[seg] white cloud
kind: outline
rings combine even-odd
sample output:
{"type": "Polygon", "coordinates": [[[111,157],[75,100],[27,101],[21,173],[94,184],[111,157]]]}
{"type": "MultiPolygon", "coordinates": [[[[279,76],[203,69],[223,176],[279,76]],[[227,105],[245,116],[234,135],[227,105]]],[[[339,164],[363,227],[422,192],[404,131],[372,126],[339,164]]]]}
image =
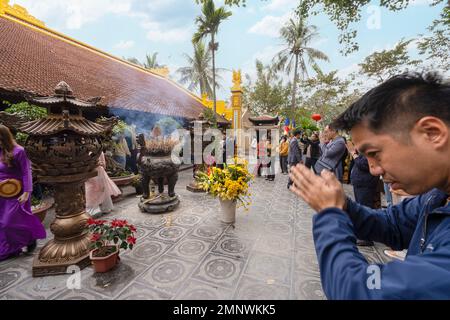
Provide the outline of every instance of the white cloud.
{"type": "Polygon", "coordinates": [[[264,10],[270,11],[283,10],[290,9],[297,6],[298,4],[298,0],[272,0],[270,3],[262,8],[264,10]]]}
{"type": "Polygon", "coordinates": [[[190,30],[182,28],[176,28],[167,30],[163,30],[159,27],[148,31],[147,36],[148,39],[155,42],[163,42],[168,43],[181,42],[189,40],[191,36],[190,30]]]}
{"type": "Polygon", "coordinates": [[[62,0],[42,0],[38,1],[32,0],[15,0],[10,3],[13,4],[18,4],[25,7],[31,14],[47,23],[57,21],[57,24],[61,24],[70,29],[78,29],[86,24],[97,20],[110,13],[117,14],[125,14],[130,12],[132,0],[81,0],[69,2],[62,0]]]}
{"type": "Polygon", "coordinates": [[[131,40],[126,41],[122,40],[114,46],[114,48],[124,50],[129,49],[135,46],[135,42],[131,40]]]}
{"type": "Polygon", "coordinates": [[[291,18],[292,14],[291,12],[287,12],[287,13],[281,16],[273,16],[269,15],[265,17],[254,25],[248,30],[248,33],[252,33],[272,37],[279,37],[279,31],[287,21],[291,18]]]}
{"type": "Polygon", "coordinates": [[[152,21],[147,17],[144,22],[141,23],[141,25],[147,32],[147,37],[150,41],[157,42],[161,42],[170,43],[188,41],[192,35],[192,31],[190,27],[179,28],[166,28],[158,22],[152,21]]]}

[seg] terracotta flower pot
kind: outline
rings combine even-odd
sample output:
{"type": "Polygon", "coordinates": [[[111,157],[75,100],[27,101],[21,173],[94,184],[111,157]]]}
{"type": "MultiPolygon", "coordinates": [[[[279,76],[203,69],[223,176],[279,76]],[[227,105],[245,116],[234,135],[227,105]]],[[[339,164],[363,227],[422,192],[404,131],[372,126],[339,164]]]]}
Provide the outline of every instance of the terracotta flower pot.
{"type": "Polygon", "coordinates": [[[115,267],[119,260],[120,260],[119,255],[119,247],[117,246],[107,246],[109,249],[109,247],[116,248],[116,251],[104,257],[94,256],[100,249],[96,249],[90,252],[90,258],[92,263],[94,267],[95,272],[102,273],[108,272],[110,270],[115,267]]]}

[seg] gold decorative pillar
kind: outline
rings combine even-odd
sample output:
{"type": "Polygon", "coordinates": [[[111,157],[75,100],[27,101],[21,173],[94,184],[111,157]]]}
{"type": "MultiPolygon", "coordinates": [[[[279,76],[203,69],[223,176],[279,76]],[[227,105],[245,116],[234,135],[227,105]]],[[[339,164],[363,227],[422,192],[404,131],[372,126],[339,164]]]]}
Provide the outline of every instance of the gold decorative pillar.
{"type": "Polygon", "coordinates": [[[232,128],[234,131],[234,135],[236,139],[236,146],[240,147],[242,139],[241,135],[242,123],[242,99],[243,91],[241,85],[242,84],[241,77],[241,71],[239,70],[237,71],[233,70],[233,86],[231,89],[232,95],[231,99],[232,105],[232,128]]]}

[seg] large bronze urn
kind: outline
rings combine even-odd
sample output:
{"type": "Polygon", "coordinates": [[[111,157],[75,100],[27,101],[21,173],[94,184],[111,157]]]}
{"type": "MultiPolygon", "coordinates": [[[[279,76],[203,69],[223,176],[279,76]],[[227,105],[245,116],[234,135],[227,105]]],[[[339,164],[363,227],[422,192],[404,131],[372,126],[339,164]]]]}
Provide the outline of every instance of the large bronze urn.
{"type": "MultiPolygon", "coordinates": [[[[102,142],[111,132],[112,128],[116,122],[115,118],[108,119],[98,123],[92,122],[83,117],[83,110],[94,108],[98,100],[84,101],[74,98],[71,88],[64,82],[57,84],[54,96],[34,98],[29,99],[30,103],[47,108],[48,114],[46,118],[29,122],[24,122],[19,119],[6,125],[29,135],[25,147],[32,164],[33,173],[39,182],[53,185],[55,190],[55,204],[56,216],[50,228],[54,236],[40,251],[33,263],[33,277],[60,274],[65,274],[68,267],[74,265],[84,268],[90,264],[89,255],[90,240],[85,225],[90,216],[85,212],[85,191],[84,184],[86,180],[97,175],[96,169],[98,158],[102,150],[102,142]]],[[[11,120],[11,116],[2,113],[0,117],[7,120],[11,120]]]]}
{"type": "Polygon", "coordinates": [[[141,133],[138,138],[138,143],[140,146],[140,152],[137,163],[138,168],[142,178],[142,183],[143,195],[139,203],[139,207],[142,212],[149,213],[160,213],[172,211],[176,209],[180,202],[178,195],[175,192],[175,186],[178,179],[178,171],[181,163],[173,159],[171,154],[176,142],[169,139],[158,138],[147,141],[141,133]],[[158,194],[152,189],[155,184],[158,186],[158,194]],[[164,186],[167,182],[168,187],[168,191],[164,193],[164,186]]]}

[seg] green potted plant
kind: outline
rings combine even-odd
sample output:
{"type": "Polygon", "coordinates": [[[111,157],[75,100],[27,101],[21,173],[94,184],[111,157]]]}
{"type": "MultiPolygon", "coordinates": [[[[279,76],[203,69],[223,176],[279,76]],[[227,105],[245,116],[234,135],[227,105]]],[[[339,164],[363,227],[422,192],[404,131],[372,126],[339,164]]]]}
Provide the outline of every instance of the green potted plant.
{"type": "Polygon", "coordinates": [[[112,269],[118,262],[120,260],[119,255],[120,249],[131,250],[136,243],[136,238],[135,236],[136,228],[125,220],[118,220],[116,219],[110,222],[103,220],[97,220],[90,218],[87,223],[87,227],[91,235],[91,247],[90,258],[94,267],[95,272],[103,273],[112,269]]]}

